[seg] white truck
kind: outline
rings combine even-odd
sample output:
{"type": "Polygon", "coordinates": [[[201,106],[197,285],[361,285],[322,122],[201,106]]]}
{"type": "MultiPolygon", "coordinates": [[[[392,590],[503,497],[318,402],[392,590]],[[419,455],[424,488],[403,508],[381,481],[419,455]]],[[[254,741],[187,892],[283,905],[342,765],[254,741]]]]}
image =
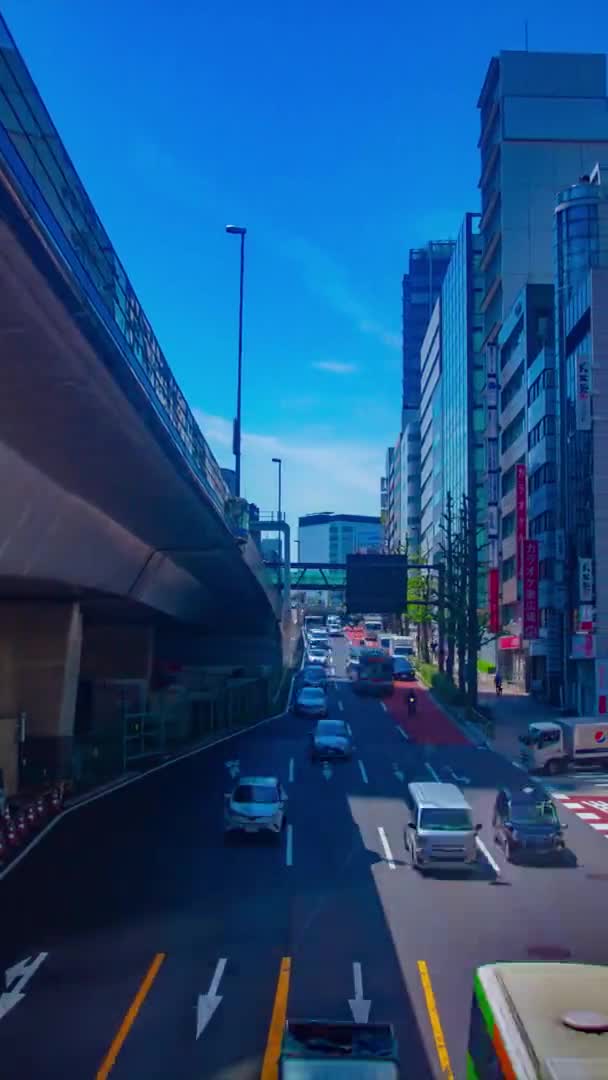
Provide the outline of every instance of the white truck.
{"type": "Polygon", "coordinates": [[[565,771],[571,766],[587,766],[596,764],[604,768],[608,767],[608,719],[604,720],[599,717],[561,718],[555,721],[539,721],[530,725],[527,733],[518,738],[522,746],[520,756],[522,764],[531,771],[542,770],[552,775],[565,771]]]}
{"type": "Polygon", "coordinates": [[[393,635],[391,639],[390,650],[392,657],[413,658],[415,654],[415,636],[411,635],[393,635]]]}

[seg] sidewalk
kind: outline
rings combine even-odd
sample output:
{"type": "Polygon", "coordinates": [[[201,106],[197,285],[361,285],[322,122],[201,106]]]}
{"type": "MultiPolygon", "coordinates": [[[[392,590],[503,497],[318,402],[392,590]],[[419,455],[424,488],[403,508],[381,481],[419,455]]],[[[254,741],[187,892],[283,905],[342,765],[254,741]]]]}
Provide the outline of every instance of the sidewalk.
{"type": "Polygon", "coordinates": [[[496,696],[492,675],[488,680],[480,678],[478,699],[481,706],[490,708],[495,724],[495,734],[493,739],[489,740],[489,745],[495,750],[511,759],[518,760],[521,747],[518,741],[518,736],[525,733],[530,723],[546,720],[555,720],[559,714],[559,710],[553,706],[539,702],[531,695],[503,684],[503,693],[500,697],[496,696]]]}

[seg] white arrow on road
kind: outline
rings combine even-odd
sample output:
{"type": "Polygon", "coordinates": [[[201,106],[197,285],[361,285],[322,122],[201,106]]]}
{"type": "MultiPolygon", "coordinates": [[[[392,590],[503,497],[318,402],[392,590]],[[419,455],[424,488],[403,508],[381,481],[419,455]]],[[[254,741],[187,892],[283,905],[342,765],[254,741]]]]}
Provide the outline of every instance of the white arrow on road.
{"type": "Polygon", "coordinates": [[[326,761],[324,761],[322,767],[323,775],[326,780],[330,780],[333,774],[333,770],[331,765],[326,761]]]}
{"type": "Polygon", "coordinates": [[[240,763],[238,759],[233,760],[224,762],[230,774],[233,779],[239,775],[240,771],[240,763]]]}
{"type": "Polygon", "coordinates": [[[404,775],[403,771],[399,768],[397,763],[393,763],[393,771],[395,776],[400,782],[404,782],[404,775]]]}
{"type": "Polygon", "coordinates": [[[47,957],[49,953],[41,952],[33,961],[30,956],[5,970],[5,985],[7,990],[0,995],[0,1019],[4,1016],[25,997],[23,991],[30,980],[47,957]]]}
{"type": "Polygon", "coordinates": [[[349,999],[349,1004],[352,1014],[355,1023],[364,1024],[368,1022],[371,1006],[371,1000],[363,998],[362,968],[360,962],[354,962],[353,967],[354,991],[355,995],[353,999],[349,999]]]}
{"type": "Polygon", "coordinates": [[[208,1024],[222,1000],[222,996],[217,993],[227,962],[226,957],[218,960],[208,993],[198,995],[197,1010],[196,1039],[198,1039],[208,1024]]]}

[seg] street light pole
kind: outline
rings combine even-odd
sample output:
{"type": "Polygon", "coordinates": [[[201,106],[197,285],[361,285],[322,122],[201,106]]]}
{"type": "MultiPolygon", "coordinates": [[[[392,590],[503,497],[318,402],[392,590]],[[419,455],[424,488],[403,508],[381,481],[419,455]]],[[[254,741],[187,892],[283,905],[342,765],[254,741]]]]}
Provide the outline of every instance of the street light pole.
{"type": "Polygon", "coordinates": [[[235,459],[235,493],[238,498],[241,493],[241,426],[242,404],[242,359],[243,337],[243,310],[244,288],[245,238],[247,232],[246,228],[228,224],[225,229],[228,234],[240,236],[240,273],[239,306],[238,351],[237,384],[237,401],[236,416],[233,429],[233,451],[235,459]]]}
{"type": "MultiPolygon", "coordinates": [[[[273,457],[272,462],[278,464],[278,521],[281,522],[282,516],[282,459],[277,457],[273,457]]],[[[279,558],[282,563],[283,560],[283,540],[282,533],[279,531],[278,535],[279,539],[279,558]]]]}

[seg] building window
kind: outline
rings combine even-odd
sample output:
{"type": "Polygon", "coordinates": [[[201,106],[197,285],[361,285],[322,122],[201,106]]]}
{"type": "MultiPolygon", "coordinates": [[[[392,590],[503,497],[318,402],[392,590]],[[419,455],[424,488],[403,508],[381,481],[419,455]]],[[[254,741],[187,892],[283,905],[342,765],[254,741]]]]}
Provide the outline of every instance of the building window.
{"type": "Polygon", "coordinates": [[[516,570],[516,563],[515,556],[512,556],[501,563],[501,579],[503,583],[514,577],[516,570]]]}
{"type": "Polygon", "coordinates": [[[528,485],[529,495],[534,493],[547,484],[556,483],[556,465],[554,461],[550,461],[545,463],[532,473],[529,477],[528,485]]]}
{"type": "Polygon", "coordinates": [[[551,415],[545,415],[542,419],[528,434],[528,448],[531,449],[540,443],[546,436],[555,435],[556,425],[555,416],[551,415]]]}
{"type": "Polygon", "coordinates": [[[502,520],[502,536],[503,540],[513,535],[515,528],[515,510],[505,516],[502,520]]]}
{"type": "Polygon", "coordinates": [[[555,384],[553,369],[544,369],[535,381],[533,382],[528,391],[528,405],[531,405],[545,389],[554,388],[555,384]]]}
{"type": "Polygon", "coordinates": [[[554,580],[554,560],[546,558],[546,559],[539,560],[539,580],[554,580]]]}
{"type": "Polygon", "coordinates": [[[504,411],[515,397],[521,389],[523,383],[525,370],[523,360],[507,384],[501,392],[501,409],[504,411]]]}
{"type": "Polygon", "coordinates": [[[502,454],[506,453],[522,434],[524,430],[525,422],[525,409],[522,409],[502,433],[501,442],[502,454]]]}
{"type": "Polygon", "coordinates": [[[529,521],[529,532],[530,538],[534,538],[542,533],[554,530],[556,526],[555,511],[551,510],[547,510],[529,521]]]}
{"type": "Polygon", "coordinates": [[[523,319],[520,320],[508,340],[503,347],[501,351],[500,364],[502,370],[504,369],[519,346],[523,336],[523,319]]]}

